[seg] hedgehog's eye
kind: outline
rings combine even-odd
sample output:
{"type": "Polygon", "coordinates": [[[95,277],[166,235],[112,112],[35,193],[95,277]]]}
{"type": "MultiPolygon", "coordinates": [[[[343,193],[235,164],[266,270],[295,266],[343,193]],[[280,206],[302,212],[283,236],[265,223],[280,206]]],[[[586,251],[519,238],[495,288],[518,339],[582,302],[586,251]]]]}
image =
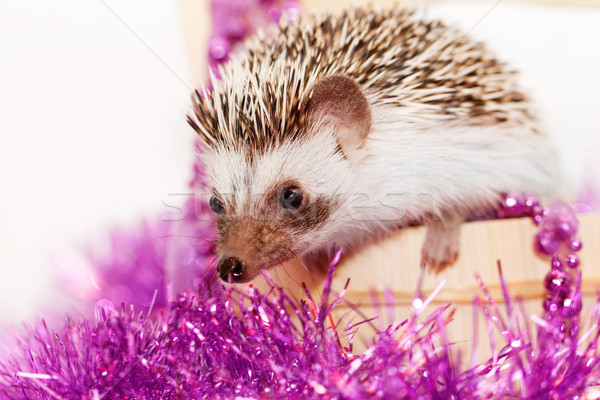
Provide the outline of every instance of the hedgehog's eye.
{"type": "Polygon", "coordinates": [[[209,205],[212,211],[217,214],[221,214],[224,210],[224,208],[221,201],[217,196],[213,195],[210,199],[209,201],[209,205]]]}
{"type": "Polygon", "coordinates": [[[280,201],[281,205],[285,208],[290,209],[295,209],[299,208],[301,204],[303,199],[303,195],[301,191],[298,187],[293,186],[289,186],[284,188],[281,194],[280,201]]]}

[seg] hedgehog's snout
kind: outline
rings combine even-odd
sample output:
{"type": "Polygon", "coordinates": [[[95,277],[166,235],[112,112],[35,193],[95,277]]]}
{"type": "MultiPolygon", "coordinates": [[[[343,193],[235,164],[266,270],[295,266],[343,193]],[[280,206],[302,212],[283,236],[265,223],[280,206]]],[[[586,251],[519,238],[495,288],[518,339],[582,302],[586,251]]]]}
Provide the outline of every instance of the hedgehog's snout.
{"type": "Polygon", "coordinates": [[[293,253],[289,251],[291,237],[282,224],[277,225],[277,220],[266,220],[262,217],[246,216],[231,216],[217,219],[217,230],[219,234],[217,246],[217,252],[220,256],[217,266],[217,272],[223,281],[234,283],[243,283],[248,282],[257,277],[262,269],[270,268],[292,258],[293,253]]]}
{"type": "Polygon", "coordinates": [[[244,274],[246,267],[246,265],[244,261],[238,258],[230,256],[222,256],[218,264],[217,271],[222,280],[233,283],[238,283],[244,281],[244,274]]]}

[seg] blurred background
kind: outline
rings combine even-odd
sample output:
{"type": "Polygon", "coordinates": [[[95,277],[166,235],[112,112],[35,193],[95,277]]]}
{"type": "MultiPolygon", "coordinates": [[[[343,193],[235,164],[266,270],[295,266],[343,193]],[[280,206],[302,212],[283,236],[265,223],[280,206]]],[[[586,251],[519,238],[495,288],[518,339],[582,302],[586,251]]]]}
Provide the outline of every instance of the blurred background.
{"type": "MultiPolygon", "coordinates": [[[[208,0],[161,0],[31,1],[3,0],[0,4],[0,322],[9,324],[45,314],[47,309],[68,311],[71,306],[55,283],[55,264],[82,250],[116,226],[127,227],[165,212],[178,195],[187,194],[193,159],[193,133],[185,121],[190,91],[205,77],[206,42],[210,24],[208,0]]],[[[553,136],[561,153],[565,180],[563,187],[566,198],[573,202],[600,181],[600,52],[597,42],[600,37],[600,7],[592,7],[593,1],[552,3],[500,0],[445,1],[427,2],[423,7],[426,16],[438,17],[488,44],[500,57],[521,72],[520,79],[524,89],[532,98],[546,132],[553,136]]],[[[337,6],[335,1],[301,1],[307,11],[337,6]]],[[[71,263],[73,276],[80,277],[77,261],[71,263]]]]}

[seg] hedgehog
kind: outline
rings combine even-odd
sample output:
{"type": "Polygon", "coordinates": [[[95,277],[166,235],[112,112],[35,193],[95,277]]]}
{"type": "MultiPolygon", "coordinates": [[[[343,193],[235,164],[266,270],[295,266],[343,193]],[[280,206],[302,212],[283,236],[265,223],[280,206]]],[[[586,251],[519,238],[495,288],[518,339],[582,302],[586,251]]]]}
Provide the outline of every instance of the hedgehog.
{"type": "Polygon", "coordinates": [[[396,229],[416,224],[427,226],[422,251],[423,262],[436,271],[453,263],[458,254],[460,225],[470,217],[497,207],[503,194],[514,190],[545,196],[552,196],[557,173],[556,156],[548,137],[539,131],[528,99],[518,88],[515,72],[508,69],[484,45],[437,20],[426,20],[412,10],[393,8],[349,8],[342,11],[304,16],[295,23],[283,22],[275,29],[246,40],[244,49],[219,69],[221,79],[211,78],[212,90],[195,91],[188,121],[204,143],[200,158],[206,166],[210,189],[209,204],[216,217],[218,263],[217,270],[222,279],[235,283],[248,282],[264,270],[298,257],[311,272],[328,264],[330,243],[352,250],[396,229]]]}

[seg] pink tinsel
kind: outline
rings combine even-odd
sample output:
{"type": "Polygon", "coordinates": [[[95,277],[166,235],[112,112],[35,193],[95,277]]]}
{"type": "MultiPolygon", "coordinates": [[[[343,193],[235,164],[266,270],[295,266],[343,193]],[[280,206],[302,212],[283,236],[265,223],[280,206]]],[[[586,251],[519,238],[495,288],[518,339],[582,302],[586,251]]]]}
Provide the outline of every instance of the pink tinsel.
{"type": "MultiPolygon", "coordinates": [[[[182,293],[162,315],[140,314],[123,305],[119,310],[109,301],[100,301],[96,307],[96,320],[68,321],[56,333],[41,323],[17,339],[19,350],[0,363],[0,394],[6,399],[38,399],[111,398],[162,399],[231,398],[376,399],[580,399],[592,386],[600,383],[600,369],[597,351],[600,301],[591,316],[592,326],[584,332],[579,309],[574,313],[565,313],[563,308],[550,310],[540,317],[534,317],[535,328],[531,329],[528,320],[502,280],[506,309],[503,313],[481,283],[484,296],[474,304],[484,316],[488,326],[501,334],[504,342],[493,347],[493,355],[487,362],[465,369],[454,360],[453,347],[446,337],[445,327],[448,322],[447,306],[436,309],[428,317],[421,313],[401,323],[396,322],[376,335],[370,348],[363,354],[353,354],[350,348],[342,347],[337,331],[331,329],[329,316],[342,296],[329,291],[338,256],[329,270],[320,304],[309,296],[304,300],[291,299],[282,288],[275,286],[266,294],[252,289],[247,293],[226,287],[209,276],[199,282],[195,294],[182,293]]],[[[581,302],[581,277],[579,273],[575,286],[570,288],[573,302],[581,302]]],[[[356,329],[356,325],[346,327],[343,334],[350,334],[356,329]]]]}

